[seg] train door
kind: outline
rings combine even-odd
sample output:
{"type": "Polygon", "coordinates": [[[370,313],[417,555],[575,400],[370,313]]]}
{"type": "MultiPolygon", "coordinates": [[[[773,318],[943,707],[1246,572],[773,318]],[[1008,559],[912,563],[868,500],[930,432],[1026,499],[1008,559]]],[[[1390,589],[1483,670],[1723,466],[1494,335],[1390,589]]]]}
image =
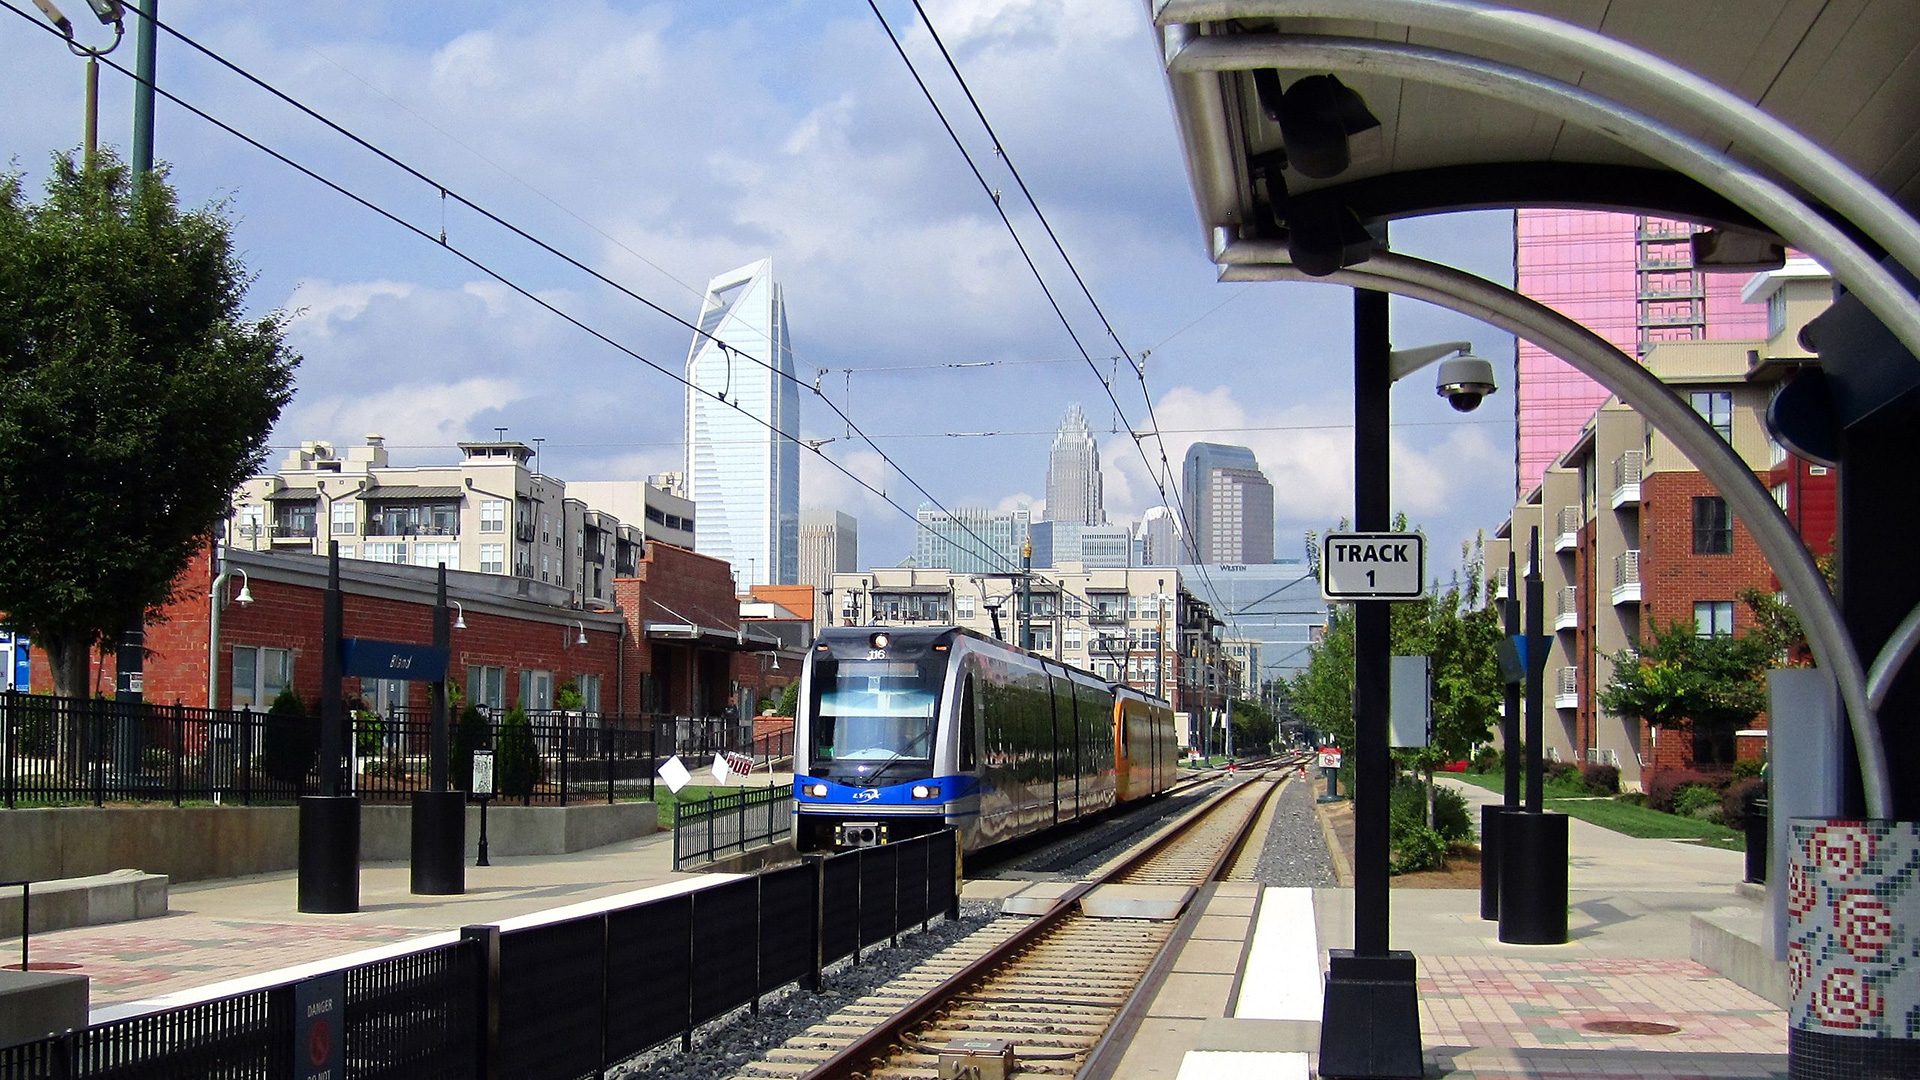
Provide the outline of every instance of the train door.
{"type": "Polygon", "coordinates": [[[1047,692],[1047,714],[1050,727],[1049,740],[1049,758],[1051,779],[1051,823],[1057,825],[1061,820],[1061,752],[1062,742],[1060,729],[1062,706],[1059,680],[1050,670],[1045,676],[1047,692]]]}

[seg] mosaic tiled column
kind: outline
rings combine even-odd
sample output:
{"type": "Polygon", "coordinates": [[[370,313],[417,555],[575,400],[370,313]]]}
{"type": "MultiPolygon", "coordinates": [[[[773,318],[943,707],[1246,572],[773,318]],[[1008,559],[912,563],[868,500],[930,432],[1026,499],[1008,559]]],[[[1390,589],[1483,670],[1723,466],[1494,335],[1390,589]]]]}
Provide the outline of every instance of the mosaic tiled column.
{"type": "Polygon", "coordinates": [[[1794,821],[1792,856],[1788,870],[1789,1066],[1793,1080],[1920,1080],[1920,822],[1801,819],[1794,821]]]}

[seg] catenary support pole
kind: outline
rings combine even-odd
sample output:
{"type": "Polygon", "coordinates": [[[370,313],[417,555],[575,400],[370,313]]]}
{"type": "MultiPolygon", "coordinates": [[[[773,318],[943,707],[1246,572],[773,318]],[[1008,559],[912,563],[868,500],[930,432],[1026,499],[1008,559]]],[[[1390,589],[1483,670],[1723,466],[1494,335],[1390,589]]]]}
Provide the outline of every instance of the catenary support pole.
{"type": "Polygon", "coordinates": [[[134,92],[134,126],[131,152],[133,169],[136,179],[153,170],[154,120],[157,31],[156,26],[158,0],[134,0],[129,6],[138,13],[136,35],[136,84],[134,92]]]}

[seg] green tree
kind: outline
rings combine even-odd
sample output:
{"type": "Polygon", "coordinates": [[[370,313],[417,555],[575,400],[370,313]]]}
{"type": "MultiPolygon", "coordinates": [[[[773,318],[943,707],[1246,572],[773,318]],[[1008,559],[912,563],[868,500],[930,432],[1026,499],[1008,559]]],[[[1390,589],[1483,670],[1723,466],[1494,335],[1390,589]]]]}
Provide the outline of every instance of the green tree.
{"type": "Polygon", "coordinates": [[[230,492],[264,462],[267,433],[293,394],[292,373],[299,360],[283,343],[285,315],[249,321],[242,312],[249,277],[234,253],[222,205],[181,213],[161,173],[140,184],[105,150],[90,168],[58,155],[41,204],[25,201],[19,175],[0,177],[0,465],[0,606],[46,653],[58,694],[85,696],[88,652],[140,615],[151,617],[175,596],[176,581],[227,509],[230,492]]]}
{"type": "Polygon", "coordinates": [[[1251,753],[1271,748],[1277,737],[1277,725],[1272,714],[1256,701],[1235,698],[1231,703],[1231,720],[1236,752],[1251,753]]]}
{"type": "Polygon", "coordinates": [[[799,681],[795,680],[782,689],[777,708],[777,715],[789,718],[795,717],[797,713],[799,689],[799,681]]]}
{"type": "Polygon", "coordinates": [[[290,687],[282,690],[273,701],[265,718],[262,739],[261,767],[267,776],[294,789],[296,793],[304,793],[309,776],[317,759],[320,742],[319,725],[297,693],[290,687]]]}
{"type": "Polygon", "coordinates": [[[1731,732],[1747,725],[1766,708],[1763,673],[1777,658],[1776,644],[1763,634],[1699,636],[1692,625],[1676,621],[1636,649],[1623,650],[1614,657],[1614,672],[1599,696],[1599,705],[1609,713],[1640,718],[1657,727],[1689,731],[1711,738],[1730,739],[1731,732]]]}
{"type": "MultiPolygon", "coordinates": [[[[1483,542],[1478,539],[1462,546],[1461,565],[1444,588],[1436,582],[1421,600],[1393,602],[1389,618],[1390,648],[1395,655],[1424,655],[1431,658],[1433,733],[1428,747],[1398,752],[1401,763],[1424,772],[1430,793],[1433,768],[1444,762],[1465,759],[1489,739],[1503,693],[1496,652],[1502,633],[1497,613],[1485,597],[1483,542]]],[[[1287,696],[1292,712],[1344,747],[1353,746],[1354,625],[1352,604],[1330,605],[1328,625],[1320,641],[1313,646],[1307,666],[1287,686],[1287,696]]],[[[1408,530],[1404,516],[1395,521],[1395,531],[1408,530]]],[[[1310,546],[1310,561],[1317,561],[1317,548],[1310,546]]]]}
{"type": "Polygon", "coordinates": [[[500,727],[496,755],[496,775],[499,794],[503,797],[529,799],[541,779],[542,765],[527,715],[523,708],[516,706],[506,716],[500,727]]]}

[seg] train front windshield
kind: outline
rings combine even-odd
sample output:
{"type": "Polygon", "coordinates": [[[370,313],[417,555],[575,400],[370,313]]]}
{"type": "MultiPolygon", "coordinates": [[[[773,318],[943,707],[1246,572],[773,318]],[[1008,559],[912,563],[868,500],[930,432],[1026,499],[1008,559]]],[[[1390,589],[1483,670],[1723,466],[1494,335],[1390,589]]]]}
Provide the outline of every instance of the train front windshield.
{"type": "Polygon", "coordinates": [[[809,748],[812,775],[873,786],[897,783],[927,772],[932,760],[942,664],[901,660],[816,658],[813,676],[814,699],[809,748]]]}

